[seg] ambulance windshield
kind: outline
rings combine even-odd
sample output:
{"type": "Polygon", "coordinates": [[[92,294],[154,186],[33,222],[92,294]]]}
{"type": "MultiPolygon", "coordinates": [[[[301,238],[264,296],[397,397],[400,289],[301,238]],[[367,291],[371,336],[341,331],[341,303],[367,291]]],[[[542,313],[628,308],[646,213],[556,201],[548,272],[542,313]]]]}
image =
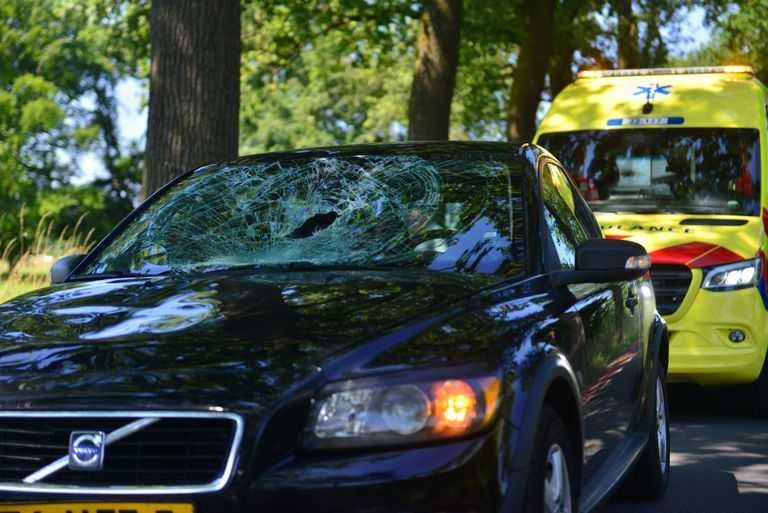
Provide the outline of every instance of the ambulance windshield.
{"type": "Polygon", "coordinates": [[[647,128],[637,129],[597,130],[541,134],[538,143],[553,153],[573,176],[581,192],[596,212],[647,213],[731,214],[755,216],[760,214],[760,166],[759,133],[757,129],[725,128],[647,128]]]}

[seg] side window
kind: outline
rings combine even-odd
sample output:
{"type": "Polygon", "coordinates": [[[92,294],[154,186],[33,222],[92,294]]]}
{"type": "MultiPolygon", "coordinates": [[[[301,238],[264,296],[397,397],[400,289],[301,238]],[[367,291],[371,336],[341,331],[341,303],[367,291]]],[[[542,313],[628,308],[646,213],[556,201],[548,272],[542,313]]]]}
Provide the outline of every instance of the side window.
{"type": "Polygon", "coordinates": [[[554,165],[547,162],[543,168],[541,174],[541,187],[544,206],[544,217],[563,268],[575,268],[575,249],[589,238],[584,228],[577,218],[577,207],[580,203],[577,196],[564,172],[554,165]]]}
{"type": "MultiPolygon", "coordinates": [[[[603,236],[600,226],[591,210],[579,191],[575,187],[571,181],[569,181],[571,192],[574,198],[575,208],[575,215],[582,228],[589,238],[602,238],[603,236]]],[[[565,175],[568,174],[561,168],[557,168],[565,175]]]]}

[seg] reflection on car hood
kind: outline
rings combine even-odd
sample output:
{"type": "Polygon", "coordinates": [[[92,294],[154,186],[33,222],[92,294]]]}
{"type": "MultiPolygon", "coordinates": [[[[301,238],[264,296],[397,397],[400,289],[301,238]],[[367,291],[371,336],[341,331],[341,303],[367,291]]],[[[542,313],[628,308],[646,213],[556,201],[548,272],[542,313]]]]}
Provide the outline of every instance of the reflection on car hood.
{"type": "Polygon", "coordinates": [[[316,366],[331,354],[424,315],[436,305],[467,294],[487,283],[489,277],[419,272],[344,272],[270,273],[195,277],[125,278],[74,283],[34,292],[0,306],[0,403],[8,408],[22,399],[36,401],[114,396],[131,397],[145,405],[172,398],[180,404],[252,406],[269,397],[277,398],[289,388],[317,373],[316,366]]]}

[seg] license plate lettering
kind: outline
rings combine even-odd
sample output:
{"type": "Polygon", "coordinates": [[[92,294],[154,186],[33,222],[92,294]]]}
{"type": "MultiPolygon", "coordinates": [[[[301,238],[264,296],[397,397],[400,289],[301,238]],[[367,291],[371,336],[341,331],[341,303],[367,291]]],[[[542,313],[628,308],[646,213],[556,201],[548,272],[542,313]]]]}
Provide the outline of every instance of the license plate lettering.
{"type": "Polygon", "coordinates": [[[0,505],[0,513],[194,513],[194,508],[192,504],[146,503],[101,504],[95,503],[88,504],[56,503],[48,504],[14,504],[0,505]]]}

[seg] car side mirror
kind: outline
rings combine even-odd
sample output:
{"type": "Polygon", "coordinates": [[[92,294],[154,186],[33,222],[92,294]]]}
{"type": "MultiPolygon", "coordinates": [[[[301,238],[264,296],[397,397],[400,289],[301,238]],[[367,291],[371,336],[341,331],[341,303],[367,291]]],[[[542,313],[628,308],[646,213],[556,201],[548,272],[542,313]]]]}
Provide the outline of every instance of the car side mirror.
{"type": "Polygon", "coordinates": [[[50,278],[51,284],[56,284],[63,283],[77,266],[83,260],[86,255],[84,254],[76,254],[67,256],[66,256],[56,261],[52,266],[50,273],[50,278]]]}
{"type": "Polygon", "coordinates": [[[642,245],[629,241],[614,239],[591,239],[584,242],[576,251],[576,262],[575,269],[569,270],[555,271],[551,276],[551,280],[554,286],[558,286],[579,283],[603,283],[617,281],[627,281],[639,278],[651,268],[651,259],[642,245]]]}

